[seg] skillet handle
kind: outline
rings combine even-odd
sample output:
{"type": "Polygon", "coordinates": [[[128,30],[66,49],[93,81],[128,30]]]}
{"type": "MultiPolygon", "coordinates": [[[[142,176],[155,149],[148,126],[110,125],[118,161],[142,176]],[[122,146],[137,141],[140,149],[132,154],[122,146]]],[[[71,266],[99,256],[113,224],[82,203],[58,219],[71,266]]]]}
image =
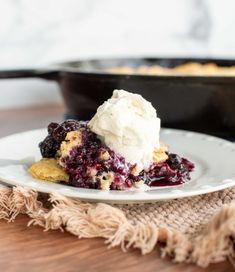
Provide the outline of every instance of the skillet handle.
{"type": "Polygon", "coordinates": [[[0,79],[8,79],[27,78],[39,78],[51,80],[58,80],[59,74],[61,73],[57,70],[48,70],[30,69],[20,69],[18,70],[0,70],[0,79]]]}

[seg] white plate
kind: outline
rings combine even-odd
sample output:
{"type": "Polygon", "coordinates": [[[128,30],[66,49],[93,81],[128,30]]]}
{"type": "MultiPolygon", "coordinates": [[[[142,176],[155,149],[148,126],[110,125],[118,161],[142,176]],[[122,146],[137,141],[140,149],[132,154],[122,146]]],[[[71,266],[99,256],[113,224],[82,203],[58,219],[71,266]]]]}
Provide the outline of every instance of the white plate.
{"type": "Polygon", "coordinates": [[[27,186],[41,192],[45,192],[49,193],[54,192],[67,196],[92,201],[97,201],[119,203],[128,203],[149,202],[193,196],[208,193],[230,187],[235,185],[235,144],[218,138],[202,134],[184,131],[169,129],[162,129],[161,134],[161,140],[169,146],[170,152],[176,153],[189,159],[195,164],[195,170],[191,175],[193,179],[189,182],[182,185],[152,188],[148,191],[133,190],[131,191],[114,191],[106,192],[98,190],[77,188],[34,179],[28,174],[27,169],[31,164],[41,158],[38,146],[38,143],[47,135],[46,130],[42,129],[16,134],[0,139],[0,180],[11,185],[27,186]]]}

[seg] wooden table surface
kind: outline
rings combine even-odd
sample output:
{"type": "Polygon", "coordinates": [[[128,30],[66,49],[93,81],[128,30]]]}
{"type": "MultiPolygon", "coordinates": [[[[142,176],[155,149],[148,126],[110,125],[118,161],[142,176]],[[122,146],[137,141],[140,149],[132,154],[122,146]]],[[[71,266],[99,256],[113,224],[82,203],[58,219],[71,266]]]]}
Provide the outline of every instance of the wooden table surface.
{"type": "MultiPolygon", "coordinates": [[[[96,238],[79,240],[68,233],[62,233],[59,231],[51,231],[45,232],[39,227],[27,227],[28,218],[23,215],[18,217],[14,223],[8,223],[2,220],[0,222],[0,271],[33,271],[48,272],[61,271],[65,272],[76,271],[103,271],[124,271],[146,272],[150,271],[159,272],[190,272],[210,272],[208,271],[219,272],[225,271],[227,272],[234,271],[234,268],[227,262],[211,265],[208,268],[204,269],[191,265],[183,264],[174,264],[168,259],[160,259],[158,248],[148,255],[142,256],[138,250],[134,250],[124,253],[118,248],[107,250],[104,240],[96,238]]],[[[31,129],[45,127],[51,121],[62,121],[64,110],[62,106],[56,106],[51,105],[42,107],[26,109],[10,110],[0,110],[0,136],[10,135],[9,134],[31,129]]]]}

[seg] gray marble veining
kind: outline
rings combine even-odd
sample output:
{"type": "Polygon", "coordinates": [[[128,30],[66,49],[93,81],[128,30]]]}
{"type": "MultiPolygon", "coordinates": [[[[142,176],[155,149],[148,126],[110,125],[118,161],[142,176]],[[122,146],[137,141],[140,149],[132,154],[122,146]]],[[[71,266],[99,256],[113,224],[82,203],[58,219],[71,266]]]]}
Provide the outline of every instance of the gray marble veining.
{"type": "MultiPolygon", "coordinates": [[[[0,68],[33,67],[43,66],[55,62],[71,59],[79,59],[97,57],[122,56],[199,56],[235,58],[235,37],[232,32],[235,27],[235,0],[179,0],[175,1],[169,0],[87,0],[0,0],[0,68]]],[[[0,86],[4,102],[0,102],[0,108],[13,105],[11,97],[5,83],[0,82],[0,86]]],[[[58,97],[56,90],[50,98],[45,94],[40,93],[42,103],[58,97]]],[[[11,91],[18,96],[19,88],[15,90],[11,85],[11,91]]],[[[28,97],[27,103],[36,103],[33,98],[28,97]]],[[[19,99],[14,104],[24,105],[23,101],[19,99]]],[[[34,94],[39,95],[37,89],[34,94]]]]}

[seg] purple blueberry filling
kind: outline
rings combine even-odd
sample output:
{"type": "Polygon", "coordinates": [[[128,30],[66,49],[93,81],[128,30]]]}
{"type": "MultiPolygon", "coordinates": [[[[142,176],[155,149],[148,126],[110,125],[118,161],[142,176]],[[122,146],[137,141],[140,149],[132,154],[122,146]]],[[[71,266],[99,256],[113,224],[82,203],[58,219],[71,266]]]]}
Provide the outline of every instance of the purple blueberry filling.
{"type": "Polygon", "coordinates": [[[39,147],[43,158],[54,158],[56,154],[59,149],[60,145],[65,139],[67,133],[71,131],[80,130],[85,128],[86,126],[86,122],[79,121],[79,122],[75,120],[67,120],[61,124],[55,123],[50,123],[48,126],[48,135],[43,141],[39,143],[39,147]]]}
{"type": "Polygon", "coordinates": [[[66,173],[69,174],[69,185],[77,187],[99,189],[101,189],[103,182],[111,179],[109,186],[111,190],[122,190],[132,187],[139,182],[143,182],[149,186],[165,186],[182,184],[190,180],[190,173],[194,168],[194,164],[187,160],[175,154],[169,153],[167,161],[160,163],[153,163],[147,172],[143,170],[139,173],[134,172],[136,165],[125,162],[124,158],[113,151],[101,142],[93,132],[91,132],[87,125],[87,122],[72,120],[67,120],[60,125],[56,123],[49,124],[48,129],[48,136],[39,145],[42,157],[47,158],[52,158],[58,156],[57,150],[58,151],[61,143],[65,140],[67,133],[71,131],[80,131],[82,138],[81,145],[74,146],[70,151],[69,155],[61,157],[60,162],[66,173]]]}

